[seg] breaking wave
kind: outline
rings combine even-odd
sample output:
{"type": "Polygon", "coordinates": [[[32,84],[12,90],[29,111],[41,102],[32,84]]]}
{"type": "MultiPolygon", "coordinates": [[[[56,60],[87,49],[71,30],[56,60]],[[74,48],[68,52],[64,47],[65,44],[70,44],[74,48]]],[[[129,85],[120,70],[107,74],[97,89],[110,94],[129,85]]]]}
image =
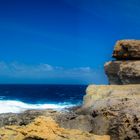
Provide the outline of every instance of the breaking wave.
{"type": "Polygon", "coordinates": [[[33,109],[37,110],[50,109],[62,110],[62,109],[74,106],[73,104],[67,103],[50,104],[35,104],[25,103],[21,101],[11,100],[0,100],[0,113],[20,113],[24,111],[33,109]]]}

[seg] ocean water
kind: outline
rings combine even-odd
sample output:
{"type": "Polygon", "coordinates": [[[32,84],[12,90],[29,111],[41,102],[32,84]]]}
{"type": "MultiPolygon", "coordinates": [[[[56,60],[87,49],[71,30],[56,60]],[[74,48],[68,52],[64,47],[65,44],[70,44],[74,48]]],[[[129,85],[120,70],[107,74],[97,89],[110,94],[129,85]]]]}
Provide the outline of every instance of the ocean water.
{"type": "Polygon", "coordinates": [[[83,85],[38,85],[24,85],[26,84],[20,85],[15,85],[17,84],[11,85],[6,85],[0,85],[0,113],[11,113],[9,112],[15,113],[19,113],[26,110],[31,109],[57,109],[57,110],[66,108],[67,107],[71,107],[76,105],[80,105],[82,102],[84,94],[85,96],[85,91],[87,86],[83,85]]]}

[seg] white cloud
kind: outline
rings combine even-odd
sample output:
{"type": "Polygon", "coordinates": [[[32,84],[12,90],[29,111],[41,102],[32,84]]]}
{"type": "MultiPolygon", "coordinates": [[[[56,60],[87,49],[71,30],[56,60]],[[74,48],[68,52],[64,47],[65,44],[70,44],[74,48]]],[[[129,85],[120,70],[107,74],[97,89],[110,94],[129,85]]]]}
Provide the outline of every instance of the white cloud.
{"type": "MultiPolygon", "coordinates": [[[[32,80],[32,81],[36,80],[37,83],[37,80],[44,81],[44,80],[48,82],[53,80],[55,83],[55,81],[59,83],[59,81],[64,82],[66,81],[84,83],[98,83],[96,82],[102,79],[101,74],[102,73],[100,73],[94,70],[90,67],[83,67],[69,68],[69,69],[62,67],[58,66],[54,66],[47,64],[44,63],[36,65],[23,64],[16,62],[7,63],[2,61],[0,61],[0,79],[3,79],[1,78],[2,76],[5,80],[6,79],[10,78],[14,80],[14,79],[22,81],[22,79],[27,80],[32,80]]],[[[0,80],[1,83],[3,81],[1,80],[0,80]]]]}
{"type": "Polygon", "coordinates": [[[48,64],[42,64],[38,65],[38,68],[37,69],[41,71],[53,71],[54,69],[54,67],[48,64]]]}
{"type": "Polygon", "coordinates": [[[73,70],[86,72],[91,72],[93,70],[89,67],[80,67],[78,68],[74,68],[73,70]]]}

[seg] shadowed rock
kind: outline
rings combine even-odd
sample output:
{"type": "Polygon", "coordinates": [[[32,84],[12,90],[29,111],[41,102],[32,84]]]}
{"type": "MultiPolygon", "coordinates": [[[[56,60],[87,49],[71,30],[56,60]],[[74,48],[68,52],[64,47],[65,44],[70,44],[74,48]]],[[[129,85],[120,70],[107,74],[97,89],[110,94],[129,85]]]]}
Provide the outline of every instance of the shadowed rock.
{"type": "Polygon", "coordinates": [[[119,84],[117,85],[126,84],[140,84],[140,61],[132,61],[128,60],[130,61],[113,61],[107,62],[104,66],[106,75],[108,76],[109,84],[119,84]]]}

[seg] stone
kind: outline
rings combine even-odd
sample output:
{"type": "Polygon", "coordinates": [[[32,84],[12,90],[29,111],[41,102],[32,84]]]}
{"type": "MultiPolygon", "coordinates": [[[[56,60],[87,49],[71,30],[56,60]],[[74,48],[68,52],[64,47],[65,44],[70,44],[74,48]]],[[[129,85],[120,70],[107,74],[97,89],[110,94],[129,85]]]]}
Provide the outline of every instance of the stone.
{"type": "Polygon", "coordinates": [[[104,134],[110,135],[112,140],[127,140],[132,139],[130,140],[140,139],[140,84],[136,84],[138,85],[97,85],[99,86],[93,85],[89,85],[86,91],[86,95],[84,96],[84,100],[82,109],[81,110],[86,112],[87,114],[91,114],[93,121],[92,133],[99,135],[106,135],[104,134]]]}
{"type": "Polygon", "coordinates": [[[91,132],[92,131],[93,123],[92,125],[93,121],[92,117],[91,115],[77,114],[73,115],[70,113],[66,113],[68,114],[65,114],[57,116],[56,123],[57,121],[59,125],[64,128],[75,129],[77,129],[83,131],[91,132]]]}
{"type": "Polygon", "coordinates": [[[119,60],[124,60],[122,59],[129,60],[140,60],[140,40],[119,40],[121,41],[117,41],[114,48],[113,57],[119,60]]]}
{"type": "Polygon", "coordinates": [[[115,84],[119,85],[126,84],[140,84],[140,61],[132,61],[128,60],[130,61],[113,61],[107,62],[104,66],[106,75],[108,76],[109,84],[115,84]]]}
{"type": "Polygon", "coordinates": [[[110,121],[110,126],[108,135],[109,134],[110,134],[113,140],[136,140],[140,139],[140,106],[136,107],[136,105],[134,106],[130,106],[125,109],[119,111],[117,116],[116,117],[112,117],[112,119],[110,121]]]}
{"type": "Polygon", "coordinates": [[[60,112],[53,110],[28,110],[26,111],[25,111],[21,113],[6,113],[0,114],[0,127],[2,127],[6,125],[20,125],[20,126],[29,124],[30,123],[37,117],[42,116],[53,116],[54,119],[58,114],[62,114],[60,112]]]}
{"type": "Polygon", "coordinates": [[[92,131],[92,117],[90,115],[78,114],[77,115],[76,110],[80,108],[79,106],[75,106],[75,107],[67,109],[67,110],[60,111],[52,110],[53,109],[47,110],[28,110],[21,113],[12,113],[0,114],[0,127],[2,127],[6,125],[17,125],[21,126],[26,125],[30,123],[36,118],[40,116],[51,117],[60,125],[60,127],[72,129],[77,129],[82,131],[86,131],[88,132],[92,131]]]}
{"type": "Polygon", "coordinates": [[[135,98],[140,96],[140,84],[133,85],[133,84],[131,85],[89,85],[86,90],[86,96],[85,94],[82,108],[87,108],[93,105],[94,105],[95,102],[97,102],[102,99],[111,98],[111,99],[115,97],[121,98],[130,97],[135,99],[135,98]]]}
{"type": "Polygon", "coordinates": [[[41,116],[37,118],[33,121],[33,122],[25,126],[6,126],[0,129],[0,134],[1,140],[11,140],[9,139],[18,140],[67,140],[78,140],[76,139],[83,140],[110,140],[110,137],[106,135],[107,136],[100,136],[88,133],[89,132],[86,132],[74,129],[66,129],[59,127],[59,126],[51,117],[47,117],[41,116]]]}

